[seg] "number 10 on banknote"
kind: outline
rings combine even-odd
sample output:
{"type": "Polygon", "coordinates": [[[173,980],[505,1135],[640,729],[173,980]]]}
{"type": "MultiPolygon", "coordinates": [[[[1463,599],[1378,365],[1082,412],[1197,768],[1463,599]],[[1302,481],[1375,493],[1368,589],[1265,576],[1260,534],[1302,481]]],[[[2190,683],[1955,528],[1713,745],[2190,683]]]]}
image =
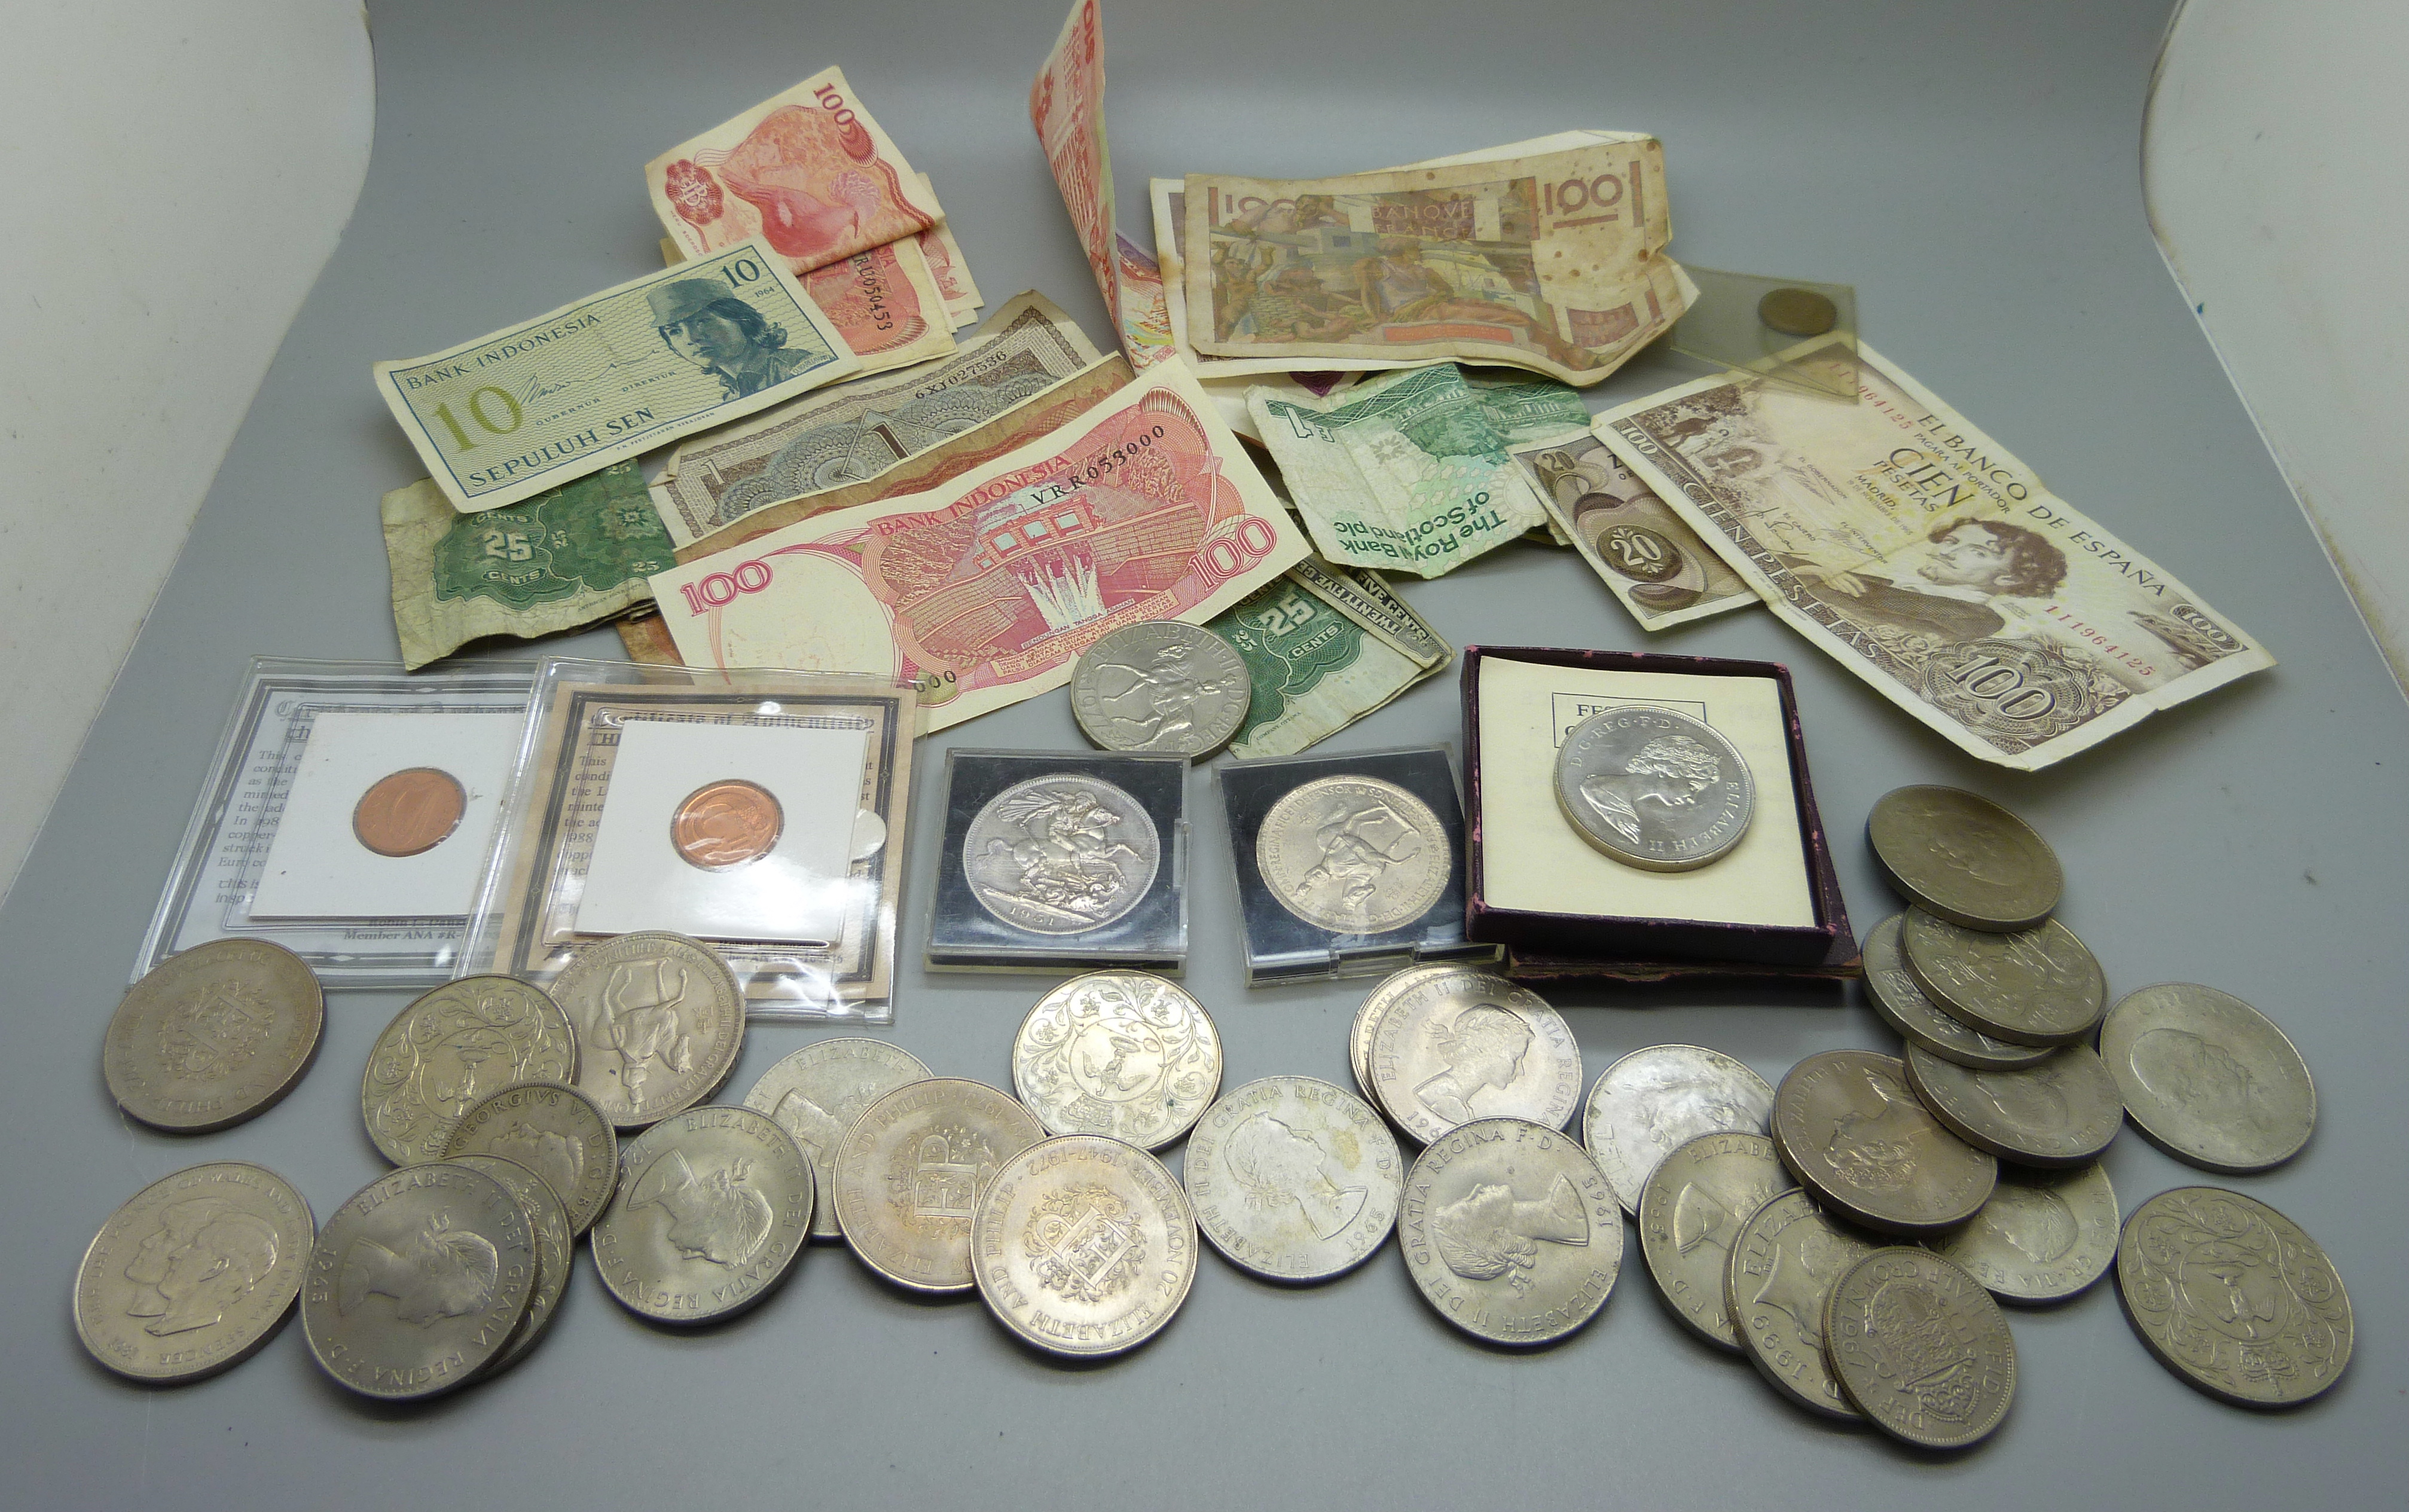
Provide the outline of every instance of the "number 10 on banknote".
{"type": "Polygon", "coordinates": [[[761,667],[874,672],[917,684],[931,731],[1065,684],[1078,655],[1106,632],[1140,621],[1172,618],[1201,624],[1230,608],[1307,554],[1304,538],[1183,365],[1164,364],[1061,429],[933,489],[812,517],[649,579],[681,657],[690,667],[761,667]]]}

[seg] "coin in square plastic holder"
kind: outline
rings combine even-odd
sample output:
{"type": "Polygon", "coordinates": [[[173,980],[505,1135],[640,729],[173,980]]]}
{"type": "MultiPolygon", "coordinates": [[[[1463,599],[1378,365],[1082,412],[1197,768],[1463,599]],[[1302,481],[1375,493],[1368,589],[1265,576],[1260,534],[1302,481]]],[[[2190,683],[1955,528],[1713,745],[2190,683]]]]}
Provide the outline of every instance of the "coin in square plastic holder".
{"type": "Polygon", "coordinates": [[[266,939],[299,954],[327,988],[427,987],[452,978],[501,793],[507,785],[535,668],[529,662],[476,662],[442,673],[408,673],[396,664],[256,657],[235,702],[131,975],[136,980],[174,954],[223,937],[266,939]],[[272,865],[306,885],[280,900],[268,883],[272,865]],[[442,784],[407,774],[426,765],[459,786],[456,816],[442,784]],[[440,870],[469,863],[457,890],[444,892],[440,870]],[[379,886],[379,871],[388,884],[407,872],[415,886],[379,886]],[[379,729],[394,733],[389,749],[377,753],[379,729]],[[456,723],[459,739],[440,733],[456,723]]]}

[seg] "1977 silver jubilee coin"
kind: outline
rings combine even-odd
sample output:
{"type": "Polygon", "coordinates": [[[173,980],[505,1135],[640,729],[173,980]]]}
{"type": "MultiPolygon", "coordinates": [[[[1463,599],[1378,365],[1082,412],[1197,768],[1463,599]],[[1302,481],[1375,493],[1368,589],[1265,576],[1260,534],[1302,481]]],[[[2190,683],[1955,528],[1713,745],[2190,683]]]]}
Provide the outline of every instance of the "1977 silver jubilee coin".
{"type": "Polygon", "coordinates": [[[1092,1358],[1120,1353],[1146,1342],[1168,1323],[1189,1293],[1196,1270],[1197,1231],[1193,1213],[1179,1185],[1155,1158],[1120,1141],[1098,1135],[1074,1135],[1041,1141],[1004,1162],[977,1202],[970,1238],[977,1288],[993,1315],[1022,1340],[1056,1355],[1092,1358]]]}
{"type": "Polygon", "coordinates": [[[627,934],[582,946],[554,980],[552,994],[576,1028],[580,1051],[577,1085],[620,1130],[637,1130],[707,1099],[733,1068],[745,1028],[743,994],[724,961],[707,945],[680,934],[652,931],[627,934]]]}
{"type": "Polygon", "coordinates": [[[811,1166],[789,1136],[770,1116],[746,1107],[715,1105],[675,1113],[626,1145],[619,1193],[591,1235],[596,1268],[610,1292],[632,1312],[658,1322],[689,1325],[723,1319],[756,1305],[782,1282],[809,1240],[815,1194],[811,1166]]]}
{"type": "Polygon", "coordinates": [[[136,1193],[108,1218],[87,1248],[78,1274],[72,1312],[79,1337],[96,1361],[122,1375],[152,1383],[191,1382],[246,1360],[281,1329],[299,1290],[314,1233],[311,1213],[302,1195],[276,1174],[251,1163],[229,1161],[196,1166],[174,1173],[136,1193]]]}
{"type": "Polygon", "coordinates": [[[1257,864],[1264,885],[1282,907],[1312,925],[1339,934],[1378,934],[1411,924],[1430,911],[1445,893],[1453,867],[1453,852],[1440,821],[1429,805],[1402,786],[1377,778],[1339,775],[1313,779],[1288,792],[1270,808],[1256,833],[1257,864]]]}
{"type": "Polygon", "coordinates": [[[1084,734],[1106,750],[1202,756],[1226,745],[1245,720],[1250,708],[1251,685],[1248,670],[1235,649],[1212,631],[1178,621],[1158,620],[1125,626],[1103,636],[1076,660],[1071,683],[1071,708],[1084,734]]]}
{"type": "Polygon", "coordinates": [[[543,990],[508,976],[479,975],[450,982],[421,996],[397,1015],[374,1045],[363,1076],[361,1108],[369,1137],[382,1154],[397,1165],[441,1159],[453,1129],[467,1110],[500,1086],[520,1081],[564,1082],[574,1080],[577,1059],[574,1033],[567,1017],[543,990]]]}
{"type": "Polygon", "coordinates": [[[1394,1223],[1404,1175],[1400,1150],[1378,1113],[1362,1100],[1332,1084],[1302,1076],[1274,1076],[1248,1083],[1217,1101],[1190,1132],[1183,1156],[1183,1179],[1204,1235],[1235,1265],[1272,1279],[1299,1282],[1327,1280],[1363,1262],[1383,1243],[1394,1223]]]}
{"type": "Polygon", "coordinates": [[[1218,1032],[1204,1006],[1174,982],[1148,972],[1110,971],[1087,973],[1052,989],[1029,1012],[1013,1042],[1013,1074],[1016,1092],[1049,1132],[1104,1134],[1146,1149],[1159,1148],[1181,1135],[1208,1106],[1219,1084],[1223,1058],[1218,1032]]]}
{"type": "Polygon", "coordinates": [[[1588,1323],[1606,1303],[1619,1274],[1624,1241],[1620,1203],[1596,1166],[1568,1135],[1519,1118],[1488,1118],[1469,1123],[1442,1135],[1421,1154],[1407,1176],[1397,1225],[1408,1272],[1425,1299],[1450,1324],[1477,1337],[1507,1345],[1538,1346],[1563,1339],[1588,1323]]]}
{"type": "Polygon", "coordinates": [[[2194,1187],[2160,1193],[2141,1205],[2126,1222],[2116,1259],[2120,1292],[2130,1323],[2155,1356],[2179,1377],[2210,1395],[2245,1407],[2283,1407],[2312,1400],[2334,1387],[2348,1363],[2355,1339],[2355,1318],[2347,1293],[2323,1248],[2284,1215],[2253,1198],[2222,1188],[2194,1187]]]}
{"type": "Polygon", "coordinates": [[[863,1037],[844,1037],[815,1042],[784,1058],[763,1073],[744,1097],[744,1105],[771,1116],[792,1137],[813,1167],[816,1195],[812,1231],[815,1239],[841,1238],[832,1195],[836,1152],[855,1118],[875,1100],[901,1086],[929,1077],[929,1069],[916,1057],[887,1041],[863,1037]]]}
{"type": "Polygon", "coordinates": [[[1667,709],[1636,704],[1593,713],[1570,729],[1559,749],[1554,770],[1557,805],[1581,838],[1605,855],[1634,867],[1659,871],[1689,871],[1716,861],[1742,842],[1753,818],[1755,787],[1748,764],[1727,737],[1698,719],[1667,709]]]}
{"type": "Polygon", "coordinates": [[[1044,935],[1069,935],[1103,928],[1124,916],[1143,901],[1154,885],[1161,860],[1161,837],[1147,809],[1119,786],[1091,775],[1066,770],[1017,782],[989,800],[974,818],[964,837],[962,861],[970,891],[982,907],[1004,924],[1044,935]]]}
{"type": "Polygon", "coordinates": [[[1657,1163],[1674,1149],[1701,1134],[1717,1131],[1765,1132],[1773,1107],[1774,1090],[1748,1066],[1720,1052],[1695,1045],[1661,1044],[1631,1052],[1608,1068],[1592,1087],[1583,1118],[1584,1144],[1614,1187],[1626,1212],[1637,1217],[1641,1193],[1657,1163]]]}
{"type": "Polygon", "coordinates": [[[110,1020],[104,1045],[104,1074],[110,1093],[126,1114],[157,1129],[188,1133],[211,1131],[241,1122],[277,1103],[297,1082],[314,1057],[324,1022],[324,998],[315,976],[301,958],[279,944],[229,937],[196,946],[161,963],[128,990],[110,1020]]]}

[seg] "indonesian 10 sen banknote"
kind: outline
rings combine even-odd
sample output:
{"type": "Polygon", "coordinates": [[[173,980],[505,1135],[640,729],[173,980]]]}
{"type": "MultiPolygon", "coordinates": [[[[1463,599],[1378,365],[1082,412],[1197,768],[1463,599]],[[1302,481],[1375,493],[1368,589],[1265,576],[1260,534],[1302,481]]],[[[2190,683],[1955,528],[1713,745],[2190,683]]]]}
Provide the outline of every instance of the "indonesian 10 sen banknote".
{"type": "MultiPolygon", "coordinates": [[[[1862,341],[1854,349],[1858,401],[1852,404],[1737,372],[1695,382],[1601,414],[1596,433],[1787,622],[1901,708],[1974,756],[2012,769],[2038,770],[2088,748],[2160,710],[2274,664],[2272,656],[2162,568],[2048,491],[2027,467],[1862,341]]],[[[1813,366],[1819,350],[1805,342],[1785,359],[1813,366]]],[[[1831,367],[1849,356],[1833,346],[1831,367]]]]}
{"type": "Polygon", "coordinates": [[[932,731],[1064,684],[1079,654],[1108,630],[1152,618],[1207,622],[1308,554],[1304,538],[1183,365],[1163,364],[1057,432],[934,490],[816,517],[653,577],[650,583],[683,661],[690,667],[763,667],[875,672],[916,684],[932,731]]]}
{"type": "Polygon", "coordinates": [[[517,502],[626,458],[769,407],[858,370],[863,363],[844,345],[834,325],[762,243],[749,241],[619,285],[541,316],[424,358],[372,365],[379,391],[446,497],[464,513],[517,502]]]}

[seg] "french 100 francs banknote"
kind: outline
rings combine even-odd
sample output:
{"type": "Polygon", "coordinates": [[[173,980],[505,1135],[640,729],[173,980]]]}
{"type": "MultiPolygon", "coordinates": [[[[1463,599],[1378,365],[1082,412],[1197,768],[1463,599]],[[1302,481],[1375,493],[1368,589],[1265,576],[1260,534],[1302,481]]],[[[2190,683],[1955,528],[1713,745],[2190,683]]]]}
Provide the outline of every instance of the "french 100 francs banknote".
{"type": "MultiPolygon", "coordinates": [[[[951,327],[956,329],[972,323],[984,301],[948,222],[940,222],[936,226],[920,232],[914,239],[923,254],[941,296],[951,327]]],[[[933,197],[933,183],[925,173],[918,177],[933,197]]]]}
{"type": "Polygon", "coordinates": [[[676,544],[685,546],[772,504],[868,479],[1013,407],[1094,362],[1100,355],[1072,320],[1033,291],[1013,299],[988,327],[940,360],[838,385],[684,442],[671,454],[652,497],[676,544]]]}
{"type": "Polygon", "coordinates": [[[1758,603],[1756,593],[1696,536],[1693,529],[1593,433],[1509,447],[1535,488],[1554,539],[1575,549],[1644,629],[1657,630],[1758,603]]]}
{"type": "Polygon", "coordinates": [[[1308,180],[1273,180],[1198,174],[1186,179],[1182,237],[1188,334],[1196,351],[1223,358],[1378,358],[1393,364],[1439,357],[1527,367],[1579,385],[1599,382],[1681,315],[1688,301],[1686,282],[1662,251],[1669,236],[1659,144],[1652,139],[1603,142],[1528,157],[1308,180]]]}
{"type": "Polygon", "coordinates": [[[749,242],[634,280],[540,317],[418,360],[374,364],[377,387],[446,497],[464,513],[514,503],[624,459],[789,399],[860,368],[831,323],[762,244],[749,242]]]}
{"type": "Polygon", "coordinates": [[[477,639],[502,635],[530,639],[584,628],[651,601],[646,577],[675,565],[671,546],[646,496],[638,464],[630,460],[515,504],[463,516],[427,479],[384,495],[380,511],[391,573],[393,608],[404,665],[412,671],[477,639]]]}
{"type": "Polygon", "coordinates": [[[664,228],[690,259],[759,236],[791,271],[799,274],[932,227],[945,219],[932,190],[855,94],[840,68],[831,67],[656,157],[643,169],[650,200],[664,228]]]}
{"type": "Polygon", "coordinates": [[[1104,74],[1099,0],[1076,0],[1031,88],[1030,113],[1046,160],[1126,354],[1132,366],[1141,370],[1174,355],[1162,275],[1155,261],[1118,230],[1115,191],[1103,115],[1104,74]]]}
{"type": "Polygon", "coordinates": [[[932,731],[1066,684],[1077,655],[1101,636],[1128,624],[1170,617],[1203,624],[1307,554],[1303,538],[1182,364],[1155,367],[1060,431],[930,491],[818,517],[652,578],[652,589],[685,665],[871,671],[916,684],[932,731]]]}
{"type": "Polygon", "coordinates": [[[1296,754],[1369,714],[1449,665],[1454,651],[1374,573],[1328,565],[1307,558],[1204,626],[1237,649],[1250,674],[1250,710],[1229,747],[1237,758],[1255,758],[1296,754]]]}
{"type": "MultiPolygon", "coordinates": [[[[1901,708],[1974,756],[2011,768],[2036,770],[2084,750],[2160,710],[2274,664],[2272,656],[2168,572],[2050,492],[2027,467],[1862,341],[1854,351],[1858,402],[1848,403],[1736,373],[1695,382],[1601,414],[1597,434],[1787,622],[1901,708]]],[[[1785,360],[1815,365],[1816,342],[1785,353],[1785,360]]]]}
{"type": "Polygon", "coordinates": [[[1521,378],[1473,377],[1450,364],[1378,376],[1325,399],[1283,397],[1263,387],[1249,392],[1255,423],[1322,555],[1334,563],[1439,576],[1542,524],[1546,511],[1507,448],[1516,441],[1585,433],[1590,415],[1576,392],[1561,383],[1521,378]]]}

